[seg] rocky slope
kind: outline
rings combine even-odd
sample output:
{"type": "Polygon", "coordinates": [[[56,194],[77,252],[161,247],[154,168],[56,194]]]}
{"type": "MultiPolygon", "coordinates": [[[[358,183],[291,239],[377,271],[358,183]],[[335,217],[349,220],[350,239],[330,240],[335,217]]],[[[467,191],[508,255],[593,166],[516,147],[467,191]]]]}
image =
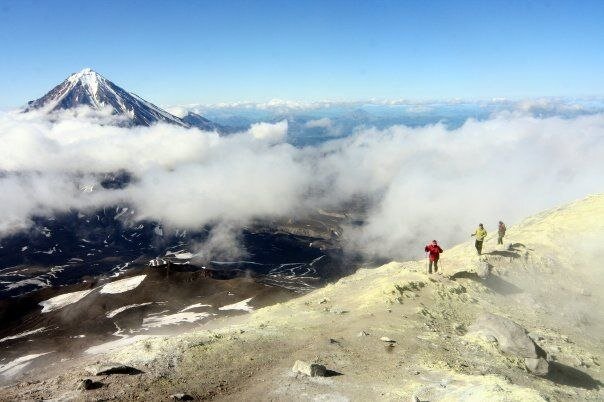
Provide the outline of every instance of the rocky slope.
{"type": "MultiPolygon", "coordinates": [[[[176,393],[181,398],[228,400],[293,400],[368,401],[383,400],[440,401],[465,400],[485,401],[603,400],[602,386],[604,375],[600,366],[603,352],[602,269],[597,259],[604,236],[604,195],[598,195],[531,217],[508,229],[505,246],[496,246],[496,240],[488,236],[482,258],[477,257],[470,241],[444,252],[441,263],[445,275],[427,275],[425,261],[393,262],[378,268],[360,269],[353,275],[297,299],[267,307],[248,314],[220,318],[189,333],[173,336],[151,336],[124,347],[105,345],[102,354],[78,356],[50,367],[35,367],[17,384],[0,389],[4,400],[59,398],[63,400],[166,400],[176,393]],[[84,367],[96,362],[120,362],[143,372],[90,377],[84,367]],[[296,360],[319,363],[327,367],[327,376],[311,377],[290,370],[296,360]],[[94,378],[96,385],[90,390],[77,390],[78,383],[85,378],[94,378]]],[[[0,371],[13,370],[25,361],[1,363],[0,371]]]]}

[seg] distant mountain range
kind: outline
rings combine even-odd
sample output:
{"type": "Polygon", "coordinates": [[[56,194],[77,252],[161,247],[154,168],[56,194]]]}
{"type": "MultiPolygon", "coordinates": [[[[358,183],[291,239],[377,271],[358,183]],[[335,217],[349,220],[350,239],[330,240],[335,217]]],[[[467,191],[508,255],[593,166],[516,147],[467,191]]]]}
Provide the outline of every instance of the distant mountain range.
{"type": "Polygon", "coordinates": [[[148,126],[158,123],[166,123],[188,128],[195,127],[207,131],[228,131],[228,129],[197,114],[190,112],[182,117],[178,117],[149,102],[134,94],[123,89],[91,69],[87,68],[71,75],[41,98],[28,102],[25,112],[36,110],[42,110],[49,113],[61,110],[66,110],[86,106],[99,111],[111,108],[114,116],[119,117],[119,124],[129,126],[148,126]]]}

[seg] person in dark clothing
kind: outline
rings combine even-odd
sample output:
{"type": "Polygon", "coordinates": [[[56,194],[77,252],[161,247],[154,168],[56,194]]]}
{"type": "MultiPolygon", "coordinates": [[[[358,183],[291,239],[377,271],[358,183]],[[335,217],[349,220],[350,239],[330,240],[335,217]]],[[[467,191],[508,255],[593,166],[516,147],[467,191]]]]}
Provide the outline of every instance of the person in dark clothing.
{"type": "Polygon", "coordinates": [[[506,228],[505,224],[501,221],[499,221],[498,232],[498,245],[503,245],[503,237],[504,237],[506,232],[506,228]]]}
{"type": "Polygon", "coordinates": [[[429,262],[428,273],[431,274],[432,272],[432,267],[434,264],[434,272],[437,273],[438,271],[438,266],[439,254],[443,252],[442,248],[438,245],[436,240],[433,240],[432,243],[425,246],[425,252],[428,252],[429,262]]]}

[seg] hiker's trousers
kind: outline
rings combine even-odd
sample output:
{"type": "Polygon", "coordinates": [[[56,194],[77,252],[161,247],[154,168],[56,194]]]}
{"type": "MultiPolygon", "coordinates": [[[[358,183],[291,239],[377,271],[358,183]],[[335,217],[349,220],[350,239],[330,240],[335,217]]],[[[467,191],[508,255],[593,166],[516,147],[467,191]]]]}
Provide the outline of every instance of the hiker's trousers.
{"type": "Polygon", "coordinates": [[[476,240],[475,242],[475,246],[479,256],[480,255],[481,255],[482,250],[483,242],[482,240],[476,240]]]}

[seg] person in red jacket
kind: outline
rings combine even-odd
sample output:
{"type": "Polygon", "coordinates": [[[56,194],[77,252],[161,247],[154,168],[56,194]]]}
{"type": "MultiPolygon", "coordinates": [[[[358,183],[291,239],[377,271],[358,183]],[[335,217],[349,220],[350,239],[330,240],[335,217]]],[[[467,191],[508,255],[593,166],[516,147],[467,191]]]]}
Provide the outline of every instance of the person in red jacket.
{"type": "Polygon", "coordinates": [[[438,266],[439,254],[443,252],[442,248],[438,245],[436,240],[433,240],[431,244],[425,246],[425,252],[429,253],[429,264],[428,273],[431,274],[432,272],[432,267],[434,264],[434,272],[437,273],[438,271],[438,266]]]}

